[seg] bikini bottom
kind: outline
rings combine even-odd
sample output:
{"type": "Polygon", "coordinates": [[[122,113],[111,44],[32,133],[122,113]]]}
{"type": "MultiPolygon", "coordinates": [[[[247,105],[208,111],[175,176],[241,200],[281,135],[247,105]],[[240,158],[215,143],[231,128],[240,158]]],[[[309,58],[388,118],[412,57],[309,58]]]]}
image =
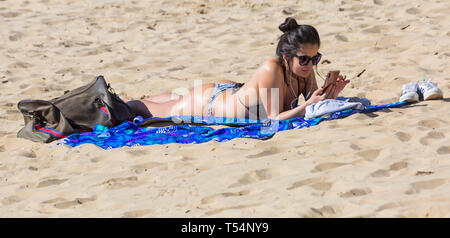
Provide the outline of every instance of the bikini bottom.
{"type": "Polygon", "coordinates": [[[215,86],[211,97],[208,105],[207,117],[212,116],[212,104],[215,98],[219,95],[224,91],[228,89],[233,89],[233,93],[234,93],[240,89],[244,84],[242,83],[215,83],[215,86]]]}

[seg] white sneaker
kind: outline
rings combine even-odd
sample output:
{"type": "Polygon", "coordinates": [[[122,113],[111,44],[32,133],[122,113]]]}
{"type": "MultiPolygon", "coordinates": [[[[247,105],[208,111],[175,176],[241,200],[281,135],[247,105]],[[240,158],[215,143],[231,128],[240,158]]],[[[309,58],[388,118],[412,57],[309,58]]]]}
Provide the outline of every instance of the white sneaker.
{"type": "Polygon", "coordinates": [[[428,82],[423,81],[419,86],[420,93],[423,95],[423,100],[429,100],[438,99],[442,99],[443,97],[443,92],[436,86],[438,85],[433,82],[432,83],[430,78],[428,81],[428,82]]]}
{"type": "Polygon", "coordinates": [[[400,102],[404,101],[409,102],[418,102],[419,100],[419,93],[418,95],[419,88],[418,84],[416,82],[412,82],[407,84],[402,85],[402,91],[401,96],[399,100],[400,102]]]}

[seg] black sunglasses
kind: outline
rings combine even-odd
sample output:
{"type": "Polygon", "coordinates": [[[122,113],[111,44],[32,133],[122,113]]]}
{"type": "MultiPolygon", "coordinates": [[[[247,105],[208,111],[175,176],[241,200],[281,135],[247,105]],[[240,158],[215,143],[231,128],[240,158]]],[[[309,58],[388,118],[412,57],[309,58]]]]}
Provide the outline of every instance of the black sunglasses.
{"type": "Polygon", "coordinates": [[[301,56],[294,54],[294,56],[298,58],[299,62],[300,65],[303,66],[308,65],[311,60],[313,65],[317,65],[321,59],[322,55],[322,54],[318,52],[316,56],[310,57],[305,55],[301,56]]]}

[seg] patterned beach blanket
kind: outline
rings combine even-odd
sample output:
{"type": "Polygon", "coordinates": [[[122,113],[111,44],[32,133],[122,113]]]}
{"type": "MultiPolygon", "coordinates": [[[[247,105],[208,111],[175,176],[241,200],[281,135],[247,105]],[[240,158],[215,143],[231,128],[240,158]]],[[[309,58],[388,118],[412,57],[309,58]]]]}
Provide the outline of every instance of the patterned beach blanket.
{"type": "Polygon", "coordinates": [[[246,119],[215,117],[201,118],[203,117],[182,116],[162,118],[152,118],[139,122],[125,122],[120,125],[113,128],[97,125],[93,131],[71,135],[61,140],[57,145],[68,145],[73,147],[88,143],[94,144],[104,149],[111,149],[126,146],[131,147],[158,144],[180,143],[185,144],[191,144],[207,142],[212,140],[221,142],[231,140],[236,138],[267,139],[271,138],[276,132],[313,126],[327,120],[333,120],[346,117],[356,113],[364,113],[376,111],[388,108],[399,107],[408,103],[405,102],[396,102],[398,103],[379,105],[372,105],[364,110],[350,109],[336,112],[320,117],[308,120],[301,117],[280,121],[270,120],[262,121],[246,119]],[[173,122],[177,125],[155,128],[148,128],[142,127],[154,122],[173,122]],[[206,125],[226,125],[230,127],[214,129],[206,125]],[[193,123],[202,125],[192,125],[193,123]]]}

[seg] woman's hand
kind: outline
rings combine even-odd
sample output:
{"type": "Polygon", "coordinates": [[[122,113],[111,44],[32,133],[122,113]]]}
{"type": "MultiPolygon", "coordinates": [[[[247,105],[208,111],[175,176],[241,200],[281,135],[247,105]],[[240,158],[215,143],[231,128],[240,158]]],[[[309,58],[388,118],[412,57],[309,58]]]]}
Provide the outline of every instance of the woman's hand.
{"type": "Polygon", "coordinates": [[[324,91],[324,88],[320,88],[314,91],[311,96],[306,102],[307,105],[311,105],[321,101],[327,99],[327,95],[331,92],[331,88],[334,86],[332,85],[329,87],[324,91]]]}
{"type": "Polygon", "coordinates": [[[340,93],[345,87],[349,82],[350,84],[350,80],[346,80],[346,76],[340,75],[339,74],[337,81],[336,79],[336,83],[333,86],[333,91],[330,92],[332,93],[327,94],[330,96],[326,98],[328,99],[336,99],[340,93]]]}

